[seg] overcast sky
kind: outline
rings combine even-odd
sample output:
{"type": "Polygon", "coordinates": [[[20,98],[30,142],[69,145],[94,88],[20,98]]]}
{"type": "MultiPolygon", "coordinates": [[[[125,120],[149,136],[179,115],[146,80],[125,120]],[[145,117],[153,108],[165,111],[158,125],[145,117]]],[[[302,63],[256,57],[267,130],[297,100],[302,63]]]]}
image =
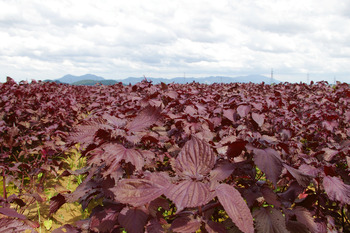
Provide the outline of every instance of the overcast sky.
{"type": "Polygon", "coordinates": [[[36,0],[0,0],[0,81],[5,81],[7,75],[18,81],[36,79],[55,79],[67,74],[80,75],[89,73],[112,79],[132,77],[171,77],[232,76],[258,74],[269,76],[273,67],[275,78],[284,81],[306,81],[309,73],[309,79],[317,81],[323,79],[333,83],[334,79],[350,82],[350,1],[346,0],[187,0],[109,0],[100,1],[94,0],[36,0]]]}

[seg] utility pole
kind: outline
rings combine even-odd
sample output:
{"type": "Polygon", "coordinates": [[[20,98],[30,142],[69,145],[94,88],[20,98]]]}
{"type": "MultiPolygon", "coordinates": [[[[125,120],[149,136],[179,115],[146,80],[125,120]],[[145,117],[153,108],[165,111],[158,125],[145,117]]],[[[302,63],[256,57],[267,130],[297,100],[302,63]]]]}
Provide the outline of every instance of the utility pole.
{"type": "Polygon", "coordinates": [[[273,82],[273,68],[271,68],[271,73],[270,84],[274,83],[273,82]]]}

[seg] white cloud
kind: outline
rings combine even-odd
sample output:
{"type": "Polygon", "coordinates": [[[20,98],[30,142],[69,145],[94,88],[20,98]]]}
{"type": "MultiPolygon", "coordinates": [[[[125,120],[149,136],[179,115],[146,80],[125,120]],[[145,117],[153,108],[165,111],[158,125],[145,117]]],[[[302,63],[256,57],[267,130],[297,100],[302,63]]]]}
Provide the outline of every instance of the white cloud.
{"type": "Polygon", "coordinates": [[[7,75],[19,80],[23,79],[58,78],[68,73],[79,75],[87,73],[92,73],[109,78],[124,78],[130,76],[142,76],[167,77],[182,76],[184,72],[189,76],[250,74],[256,73],[269,75],[270,69],[274,68],[276,78],[295,81],[304,79],[307,72],[315,78],[333,77],[335,75],[342,79],[350,78],[349,60],[350,56],[350,3],[339,0],[297,0],[293,1],[261,0],[231,1],[227,0],[209,1],[200,0],[186,1],[133,0],[123,1],[87,1],[67,0],[58,1],[50,0],[43,1],[37,0],[0,0],[0,66],[1,74],[0,81],[4,81],[7,75]]]}

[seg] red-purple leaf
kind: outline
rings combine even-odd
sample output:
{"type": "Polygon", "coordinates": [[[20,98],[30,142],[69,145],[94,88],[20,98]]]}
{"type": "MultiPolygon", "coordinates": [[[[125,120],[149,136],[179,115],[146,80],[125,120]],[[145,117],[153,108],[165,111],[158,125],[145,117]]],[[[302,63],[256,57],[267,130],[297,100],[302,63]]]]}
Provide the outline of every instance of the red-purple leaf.
{"type": "Polygon", "coordinates": [[[177,213],[187,207],[197,207],[205,204],[209,202],[213,197],[211,190],[210,192],[210,187],[209,183],[205,183],[197,181],[188,180],[184,180],[179,182],[178,184],[173,184],[168,187],[164,193],[169,199],[173,201],[177,208],[177,213]]]}
{"type": "Polygon", "coordinates": [[[0,207],[0,213],[9,217],[16,218],[24,220],[26,219],[26,216],[23,215],[18,213],[18,212],[13,209],[5,207],[0,207]]]}
{"type": "Polygon", "coordinates": [[[239,107],[238,105],[237,112],[240,116],[240,117],[244,118],[245,117],[248,115],[251,109],[251,107],[247,105],[240,105],[239,107]]]}
{"type": "Polygon", "coordinates": [[[3,233],[19,232],[23,232],[27,230],[33,230],[33,228],[26,224],[25,223],[24,221],[16,219],[6,218],[0,218],[0,232],[3,233]]]}
{"type": "MultiPolygon", "coordinates": [[[[99,185],[93,180],[92,180],[90,176],[94,174],[92,172],[76,189],[74,192],[68,194],[62,195],[61,194],[57,195],[57,199],[54,200],[58,202],[58,205],[64,201],[70,203],[77,202],[79,199],[82,205],[83,209],[85,209],[89,203],[96,193],[98,193],[97,187],[100,185],[107,185],[103,182],[102,181],[99,185]],[[58,196],[61,195],[62,197],[58,196]]],[[[97,168],[91,168],[92,171],[97,168]]],[[[51,201],[50,203],[50,211],[51,209],[51,201]]]]}
{"type": "Polygon", "coordinates": [[[281,211],[271,207],[266,207],[268,208],[261,208],[258,210],[254,211],[253,215],[255,219],[256,225],[256,231],[259,233],[287,233],[289,232],[286,227],[285,220],[284,216],[282,215],[281,211]]]}
{"type": "Polygon", "coordinates": [[[343,204],[349,204],[350,202],[350,185],[344,184],[344,183],[341,179],[337,177],[325,176],[323,179],[323,185],[326,192],[330,199],[334,201],[338,201],[342,203],[343,204]]]}
{"type": "Polygon", "coordinates": [[[320,168],[316,168],[313,166],[305,164],[302,164],[299,168],[298,170],[307,175],[311,177],[313,177],[313,178],[318,176],[320,172],[322,172],[320,168]]]}
{"type": "Polygon", "coordinates": [[[349,122],[350,122],[350,111],[346,111],[344,115],[345,116],[345,120],[349,122]]]}
{"type": "Polygon", "coordinates": [[[299,185],[297,181],[292,181],[292,183],[291,183],[286,191],[282,193],[279,193],[279,196],[284,204],[284,205],[288,205],[290,206],[295,200],[299,195],[300,194],[304,191],[305,188],[300,185],[299,185]]]}
{"type": "Polygon", "coordinates": [[[103,155],[103,157],[105,161],[107,166],[109,166],[108,172],[105,174],[109,174],[113,172],[118,169],[120,165],[119,163],[120,163],[124,158],[125,162],[129,162],[135,166],[136,170],[141,170],[145,163],[145,160],[140,151],[135,149],[130,149],[126,148],[122,145],[115,143],[108,143],[102,147],[105,152],[103,155]]]}
{"type": "Polygon", "coordinates": [[[323,121],[322,124],[323,127],[332,132],[333,130],[334,132],[334,128],[338,127],[338,123],[335,121],[323,121]]]}
{"type": "Polygon", "coordinates": [[[157,217],[157,213],[158,213],[160,207],[164,210],[169,210],[170,206],[170,204],[168,200],[162,197],[159,197],[152,201],[148,204],[148,208],[149,214],[153,216],[153,217],[157,217]]]}
{"type": "Polygon", "coordinates": [[[192,139],[187,142],[181,150],[175,162],[175,169],[179,175],[195,178],[201,180],[204,176],[208,175],[212,168],[214,167],[215,163],[216,156],[213,151],[209,144],[202,140],[201,140],[194,136],[192,136],[192,139]]]}
{"type": "Polygon", "coordinates": [[[239,192],[234,187],[227,184],[220,184],[216,189],[216,193],[219,200],[228,215],[238,228],[245,233],[253,233],[254,229],[253,218],[248,207],[246,203],[239,192]]]}
{"type": "MultiPolygon", "coordinates": [[[[310,233],[310,232],[306,226],[304,224],[297,221],[291,220],[287,220],[286,225],[286,226],[290,233],[310,233]]],[[[321,233],[327,233],[327,231],[326,229],[318,231],[321,233]]],[[[336,233],[335,231],[334,233],[336,233]]]]}
{"type": "Polygon", "coordinates": [[[149,222],[146,227],[147,233],[164,233],[165,231],[157,219],[152,218],[149,222]]]}
{"type": "Polygon", "coordinates": [[[282,141],[286,141],[290,139],[292,135],[291,136],[291,131],[286,129],[282,129],[280,132],[280,135],[282,139],[282,141]]]}
{"type": "Polygon", "coordinates": [[[227,231],[224,225],[217,222],[215,222],[208,220],[205,225],[205,229],[209,232],[207,233],[226,233],[227,231]]]}
{"type": "Polygon", "coordinates": [[[318,229],[318,227],[313,217],[309,211],[303,207],[299,206],[298,206],[294,208],[293,211],[296,216],[298,222],[303,223],[310,231],[311,232],[319,232],[318,229]]]}
{"type": "Polygon", "coordinates": [[[236,157],[240,155],[245,148],[248,142],[247,141],[237,140],[237,141],[225,144],[223,144],[228,146],[226,154],[227,156],[233,158],[231,157],[236,157]]]}
{"type": "Polygon", "coordinates": [[[261,194],[259,187],[254,185],[248,187],[243,191],[242,195],[246,201],[247,204],[249,208],[253,207],[253,206],[257,200],[258,201],[261,200],[257,198],[263,197],[262,196],[262,192],[261,194]]]}
{"type": "Polygon", "coordinates": [[[61,194],[59,194],[55,196],[50,199],[50,215],[56,212],[62,205],[66,203],[66,198],[61,194]]]}
{"type": "Polygon", "coordinates": [[[166,178],[160,174],[156,173],[149,176],[148,179],[125,179],[118,182],[117,186],[111,189],[115,196],[115,199],[121,203],[130,204],[134,206],[141,206],[159,197],[169,188],[169,184],[166,178]]]}
{"type": "Polygon", "coordinates": [[[98,125],[94,122],[87,122],[86,125],[78,125],[75,130],[75,132],[71,133],[67,140],[75,143],[78,142],[82,145],[88,145],[94,142],[95,134],[99,128],[98,129],[98,125]]]}
{"type": "Polygon", "coordinates": [[[223,116],[230,120],[230,121],[235,122],[235,121],[233,116],[235,112],[235,110],[231,109],[226,109],[224,110],[223,111],[223,116]]]}
{"type": "Polygon", "coordinates": [[[221,181],[224,180],[229,177],[234,170],[236,166],[233,164],[227,161],[224,162],[216,164],[218,165],[214,168],[216,169],[211,170],[210,175],[211,180],[221,181]]]}
{"type": "Polygon", "coordinates": [[[269,179],[273,182],[276,187],[277,185],[277,181],[282,171],[282,161],[278,152],[275,150],[271,148],[266,148],[268,149],[255,149],[253,150],[254,154],[254,161],[258,168],[263,171],[266,175],[268,179],[269,179]]]}
{"type": "Polygon", "coordinates": [[[140,131],[148,127],[157,122],[161,115],[160,114],[160,108],[149,106],[148,106],[139,113],[131,122],[126,125],[126,128],[130,130],[128,131],[140,131]]]}
{"type": "Polygon", "coordinates": [[[288,170],[288,171],[297,181],[301,186],[306,187],[309,185],[310,181],[310,177],[299,170],[285,164],[282,165],[288,170]]]}
{"type": "Polygon", "coordinates": [[[324,160],[328,161],[328,162],[332,160],[334,156],[338,154],[340,152],[337,150],[333,150],[329,148],[325,148],[323,149],[324,153],[324,156],[323,154],[324,160]]]}
{"type": "Polygon", "coordinates": [[[264,141],[270,144],[278,144],[278,139],[276,137],[267,135],[262,135],[260,139],[262,141],[264,141]]]}
{"type": "Polygon", "coordinates": [[[253,112],[252,115],[253,120],[261,127],[264,123],[265,118],[264,115],[265,114],[260,114],[253,112]]]}
{"type": "Polygon", "coordinates": [[[30,196],[34,198],[34,199],[40,203],[44,202],[43,198],[37,193],[32,193],[34,194],[28,194],[28,196],[30,196]]]}
{"type": "Polygon", "coordinates": [[[166,96],[167,96],[172,99],[177,99],[178,97],[178,93],[174,91],[167,91],[167,92],[163,94],[166,96]]]}
{"type": "Polygon", "coordinates": [[[251,105],[252,103],[253,107],[260,111],[263,109],[262,103],[252,102],[251,105]]]}
{"type": "Polygon", "coordinates": [[[198,113],[196,109],[190,105],[188,105],[184,110],[184,112],[191,116],[197,115],[198,113]]]}
{"type": "Polygon", "coordinates": [[[185,233],[190,233],[195,232],[199,229],[201,225],[201,221],[197,219],[194,219],[193,216],[185,216],[183,217],[179,217],[174,220],[172,224],[170,229],[174,232],[185,233]]]}
{"type": "Polygon", "coordinates": [[[268,204],[273,205],[278,208],[281,206],[281,202],[280,202],[279,198],[275,192],[273,192],[273,190],[266,186],[263,186],[260,190],[265,200],[268,204]]]}
{"type": "MultiPolygon", "coordinates": [[[[16,196],[18,195],[13,194],[7,198],[7,200],[8,202],[13,203],[13,202],[20,206],[20,207],[24,207],[26,205],[24,201],[21,199],[16,196]]],[[[36,194],[36,195],[40,196],[37,194],[36,194]]],[[[39,200],[38,200],[39,202],[41,201],[39,200]]]]}
{"type": "Polygon", "coordinates": [[[126,120],[124,119],[118,118],[116,117],[105,113],[102,117],[106,120],[109,124],[118,128],[122,127],[126,125],[126,120]]]}
{"type": "Polygon", "coordinates": [[[94,208],[90,218],[89,221],[89,228],[93,230],[93,231],[102,232],[112,232],[116,225],[117,225],[116,222],[118,218],[119,213],[124,207],[125,206],[119,203],[120,204],[107,204],[103,206],[104,207],[100,206],[94,208]]]}
{"type": "Polygon", "coordinates": [[[127,230],[127,232],[133,233],[137,233],[144,232],[144,227],[146,224],[148,215],[143,211],[139,209],[130,209],[126,206],[120,213],[118,217],[118,220],[121,225],[127,230]]]}
{"type": "Polygon", "coordinates": [[[80,233],[81,231],[75,227],[69,224],[67,224],[63,225],[63,226],[52,231],[52,233],[80,233]]]}

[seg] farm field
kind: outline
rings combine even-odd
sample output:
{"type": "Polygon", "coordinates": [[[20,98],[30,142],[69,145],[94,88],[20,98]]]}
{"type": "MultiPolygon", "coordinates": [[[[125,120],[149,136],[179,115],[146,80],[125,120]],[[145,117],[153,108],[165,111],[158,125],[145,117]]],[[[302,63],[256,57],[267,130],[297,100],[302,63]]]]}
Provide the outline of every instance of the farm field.
{"type": "Polygon", "coordinates": [[[333,85],[323,82],[304,84],[281,83],[274,85],[248,83],[214,84],[210,85],[194,83],[184,84],[153,84],[145,80],[134,85],[92,86],[72,86],[65,84],[38,82],[15,82],[10,78],[0,85],[0,169],[1,173],[0,202],[0,232],[150,232],[272,232],[350,232],[350,85],[343,83],[333,85]]]}

